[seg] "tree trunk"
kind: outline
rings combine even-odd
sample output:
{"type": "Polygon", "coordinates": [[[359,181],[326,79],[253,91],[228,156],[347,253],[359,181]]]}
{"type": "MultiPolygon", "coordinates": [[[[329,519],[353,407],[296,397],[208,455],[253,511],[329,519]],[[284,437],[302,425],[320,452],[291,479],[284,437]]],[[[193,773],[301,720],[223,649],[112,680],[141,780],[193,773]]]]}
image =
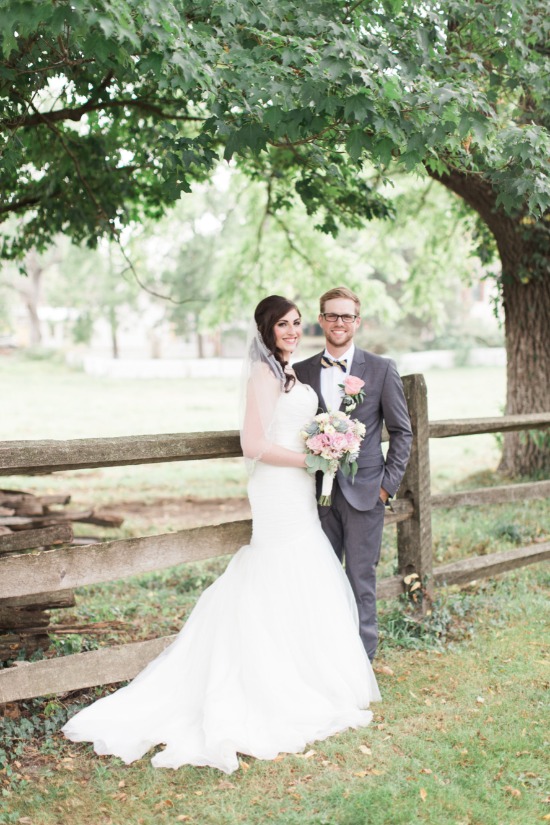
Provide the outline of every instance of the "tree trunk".
{"type": "Polygon", "coordinates": [[[44,267],[40,263],[39,257],[35,250],[31,250],[26,257],[26,262],[27,280],[23,295],[28,314],[29,326],[29,338],[31,347],[37,347],[41,345],[42,341],[42,333],[38,310],[40,304],[41,296],[42,275],[44,271],[44,267]]]}
{"type": "Polygon", "coordinates": [[[113,359],[119,359],[118,333],[118,321],[115,307],[109,307],[109,322],[111,335],[111,339],[112,355],[113,359]]]}
{"type": "MultiPolygon", "coordinates": [[[[432,175],[449,189],[461,197],[476,211],[495,237],[502,265],[500,283],[504,308],[507,361],[507,385],[506,414],[550,412],[550,243],[545,219],[538,221],[522,214],[512,217],[496,206],[496,193],[483,177],[453,171],[447,175],[432,175]]],[[[510,476],[536,476],[550,472],[550,435],[544,430],[505,434],[502,459],[499,469],[510,476]]]]}
{"type": "MultiPolygon", "coordinates": [[[[505,316],[507,360],[507,389],[506,414],[546,412],[550,410],[550,276],[539,276],[525,284],[520,282],[514,273],[508,273],[503,265],[502,288],[505,316]]],[[[513,476],[537,476],[550,474],[550,437],[546,429],[505,434],[500,471],[513,476]]]]}

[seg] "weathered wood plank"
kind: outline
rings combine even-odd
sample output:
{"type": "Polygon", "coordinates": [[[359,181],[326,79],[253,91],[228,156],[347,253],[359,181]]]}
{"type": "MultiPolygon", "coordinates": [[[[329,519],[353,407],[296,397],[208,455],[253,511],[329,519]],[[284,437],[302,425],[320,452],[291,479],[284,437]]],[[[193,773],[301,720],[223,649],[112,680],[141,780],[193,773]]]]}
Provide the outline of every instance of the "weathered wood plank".
{"type": "Polygon", "coordinates": [[[397,597],[401,595],[405,592],[405,588],[402,576],[393,576],[381,580],[377,582],[376,591],[376,595],[378,599],[388,599],[397,597]]]}
{"type": "Polygon", "coordinates": [[[32,655],[37,649],[47,650],[51,643],[48,634],[41,629],[40,635],[35,632],[28,636],[25,630],[16,633],[0,634],[0,661],[5,661],[18,656],[21,651],[24,651],[27,656],[32,655]]]}
{"type": "Polygon", "coordinates": [[[114,541],[82,547],[55,549],[36,554],[0,557],[0,579],[3,597],[21,596],[39,592],[71,589],[75,587],[109,581],[169,567],[188,561],[196,561],[234,552],[251,539],[251,521],[245,520],[213,526],[200,527],[161,535],[114,541]]]}
{"type": "Polygon", "coordinates": [[[234,431],[215,432],[141,435],[111,438],[76,439],[63,441],[50,440],[40,441],[16,441],[0,442],[0,475],[44,473],[62,470],[202,459],[242,456],[238,433],[234,431]]]}
{"type": "Polygon", "coordinates": [[[0,599],[0,607],[14,607],[18,608],[25,607],[37,609],[60,609],[75,606],[76,602],[73,590],[63,590],[65,591],[48,592],[0,599]]]}
{"type": "Polygon", "coordinates": [[[28,530],[31,526],[42,527],[46,527],[50,525],[66,522],[75,522],[92,524],[107,527],[120,527],[124,520],[123,517],[112,514],[103,514],[99,511],[93,509],[89,509],[84,511],[64,511],[50,512],[46,514],[37,515],[15,516],[8,516],[4,517],[0,515],[0,524],[8,526],[15,531],[28,530]]]}
{"type": "Polygon", "coordinates": [[[413,517],[414,513],[414,506],[412,500],[408,499],[394,499],[391,503],[391,508],[386,508],[384,523],[384,526],[405,521],[413,517]]]}
{"type": "MultiPolygon", "coordinates": [[[[119,540],[80,547],[72,547],[45,551],[41,553],[0,557],[0,601],[5,604],[7,599],[26,596],[51,590],[55,591],[115,580],[173,566],[184,562],[195,561],[233,553],[251,540],[251,520],[243,520],[218,525],[201,527],[155,536],[119,540]]],[[[396,513],[386,513],[386,524],[410,520],[414,507],[410,501],[395,501],[396,513]]]]}
{"type": "Polygon", "coordinates": [[[49,625],[50,618],[48,614],[43,610],[32,608],[31,609],[7,607],[0,603],[0,632],[7,629],[12,630],[23,628],[29,629],[39,627],[43,628],[49,625]]]}
{"type": "Polygon", "coordinates": [[[543,428],[550,426],[550,412],[540,413],[469,419],[453,419],[432,421],[429,425],[429,438],[442,438],[463,435],[468,435],[484,433],[492,433],[543,428]]]}
{"type": "Polygon", "coordinates": [[[71,499],[71,495],[67,494],[46,494],[44,495],[39,495],[38,498],[40,502],[43,506],[48,507],[55,504],[62,505],[66,505],[70,503],[71,499]]]}
{"type": "MultiPolygon", "coordinates": [[[[16,666],[0,671],[0,704],[40,696],[71,691],[97,685],[114,683],[131,679],[177,637],[173,635],[144,642],[135,643],[31,663],[18,662],[16,666]]],[[[544,543],[460,561],[435,568],[433,572],[435,582],[439,585],[459,584],[490,576],[550,558],[550,542],[544,543]]],[[[395,576],[379,581],[377,589],[378,598],[389,598],[400,595],[404,590],[401,576],[395,576]]]]}
{"type": "Polygon", "coordinates": [[[111,647],[50,660],[45,660],[33,663],[20,663],[16,666],[0,671],[0,704],[21,699],[70,691],[98,685],[114,683],[131,679],[177,637],[167,636],[143,642],[111,647]]]}
{"type": "Polygon", "coordinates": [[[403,384],[414,436],[409,462],[402,482],[398,492],[398,500],[409,499],[414,505],[414,514],[411,518],[398,524],[397,533],[399,572],[403,575],[414,572],[420,576],[429,595],[433,587],[431,575],[433,565],[432,546],[430,477],[427,390],[423,375],[410,375],[404,377],[403,384]]]}
{"type": "Polygon", "coordinates": [[[4,535],[0,535],[0,554],[8,552],[19,552],[23,550],[32,549],[39,547],[71,542],[73,538],[73,529],[70,523],[58,524],[41,529],[20,531],[11,533],[4,535]]]}
{"type": "Polygon", "coordinates": [[[503,485],[491,488],[480,488],[468,491],[457,492],[449,494],[441,494],[432,496],[432,508],[449,508],[459,506],[472,506],[530,500],[550,497],[550,480],[537,482],[507,485],[503,485]]]}
{"type": "Polygon", "coordinates": [[[434,568],[434,580],[437,585],[444,585],[463,584],[481,578],[487,578],[507,571],[543,561],[550,558],[550,541],[486,555],[469,558],[434,568]]]}

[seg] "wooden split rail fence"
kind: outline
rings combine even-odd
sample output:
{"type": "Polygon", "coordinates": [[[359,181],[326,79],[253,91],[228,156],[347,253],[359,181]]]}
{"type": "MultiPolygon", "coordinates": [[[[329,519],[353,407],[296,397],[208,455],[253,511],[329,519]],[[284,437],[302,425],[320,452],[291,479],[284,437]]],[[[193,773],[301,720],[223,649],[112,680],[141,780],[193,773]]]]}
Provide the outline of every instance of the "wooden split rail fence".
{"type": "MultiPolygon", "coordinates": [[[[538,429],[550,426],[550,413],[461,420],[428,422],[426,386],[422,375],[409,375],[403,381],[414,432],[412,455],[398,495],[386,517],[386,524],[397,524],[398,575],[378,582],[378,598],[399,597],[405,590],[403,580],[408,573],[418,574],[429,596],[437,585],[462,584],[550,558],[550,541],[434,567],[432,555],[431,509],[517,501],[550,496],[550,480],[431,496],[430,486],[429,439],[471,434],[538,429]]],[[[64,594],[76,587],[110,581],[180,564],[233,553],[250,539],[251,523],[247,520],[185,530],[162,535],[120,540],[78,547],[54,546],[67,538],[36,533],[34,547],[47,546],[41,553],[0,553],[0,612],[34,601],[42,604],[46,593],[50,602],[63,602],[64,594]]],[[[241,453],[237,432],[215,432],[58,441],[0,442],[0,476],[20,475],[89,468],[188,460],[239,457],[241,453]]],[[[0,703],[57,693],[131,679],[175,637],[171,636],[34,662],[18,662],[0,671],[0,703]]],[[[0,551],[5,540],[17,543],[18,537],[0,536],[0,551]]]]}

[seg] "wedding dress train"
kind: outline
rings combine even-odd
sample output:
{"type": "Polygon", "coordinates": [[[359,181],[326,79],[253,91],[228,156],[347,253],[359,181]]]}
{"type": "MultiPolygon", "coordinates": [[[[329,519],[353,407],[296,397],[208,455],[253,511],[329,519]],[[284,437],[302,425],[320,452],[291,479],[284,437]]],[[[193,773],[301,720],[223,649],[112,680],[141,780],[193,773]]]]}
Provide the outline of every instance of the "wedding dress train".
{"type": "MultiPolygon", "coordinates": [[[[376,680],[358,633],[357,609],[350,586],[318,519],[313,477],[301,469],[270,466],[259,461],[250,479],[249,492],[253,518],[252,541],[235,554],[222,576],[203,593],[176,640],[149,664],[131,683],[79,712],[62,729],[71,741],[92,741],[97,754],[112,754],[129,763],[143,756],[152,746],[165,745],[152,759],[153,766],[176,768],[184,764],[211,766],[231,774],[239,765],[237,753],[270,760],[282,752],[300,752],[312,741],[323,739],[345,728],[367,725],[372,717],[368,703],[380,699],[376,680]]],[[[298,383],[288,394],[282,394],[276,410],[274,441],[290,449],[301,450],[300,428],[317,410],[317,397],[311,388],[298,383]]]]}

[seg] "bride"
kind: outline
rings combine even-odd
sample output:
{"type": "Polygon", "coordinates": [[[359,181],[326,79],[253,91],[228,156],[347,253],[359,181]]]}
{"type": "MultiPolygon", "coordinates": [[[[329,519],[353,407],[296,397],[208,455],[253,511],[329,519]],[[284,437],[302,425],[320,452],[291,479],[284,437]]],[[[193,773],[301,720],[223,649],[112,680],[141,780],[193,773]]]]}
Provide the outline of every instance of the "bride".
{"type": "Polygon", "coordinates": [[[239,767],[238,753],[269,760],[281,753],[298,753],[311,741],[323,739],[346,728],[368,725],[372,717],[368,704],[380,698],[375,677],[358,632],[357,608],[348,580],[320,524],[317,513],[314,479],[306,470],[300,429],[317,412],[318,402],[314,389],[298,382],[288,362],[302,335],[300,312],[292,302],[280,296],[268,296],[257,305],[245,369],[241,442],[250,475],[248,490],[254,525],[250,544],[240,549],[216,582],[204,591],[176,640],[126,686],[77,713],[62,729],[66,737],[74,741],[91,741],[97,754],[113,754],[130,764],[154,746],[166,746],[151,759],[154,767],[211,766],[230,774],[239,767]]]}

